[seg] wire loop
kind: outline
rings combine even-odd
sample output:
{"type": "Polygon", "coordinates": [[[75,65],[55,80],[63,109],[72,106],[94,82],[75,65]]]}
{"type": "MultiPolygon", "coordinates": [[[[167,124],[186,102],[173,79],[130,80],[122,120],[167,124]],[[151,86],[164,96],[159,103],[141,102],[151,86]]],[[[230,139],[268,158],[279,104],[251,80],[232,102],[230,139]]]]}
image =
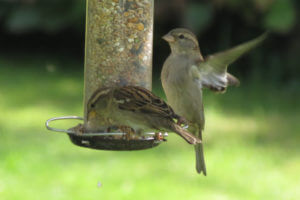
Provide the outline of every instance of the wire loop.
{"type": "MultiPolygon", "coordinates": [[[[46,128],[51,131],[68,133],[69,134],[79,136],[89,137],[98,136],[114,136],[118,135],[121,136],[126,134],[122,132],[114,132],[108,133],[104,132],[94,133],[86,133],[82,134],[69,129],[70,130],[55,128],[51,127],[50,124],[51,122],[61,120],[68,120],[70,119],[83,120],[83,117],[75,116],[65,116],[61,117],[55,117],[47,120],[45,124],[46,128]]],[[[154,133],[144,133],[144,135],[150,136],[154,136],[156,134],[154,133]]],[[[169,134],[165,133],[164,132],[163,137],[167,137],[168,135],[169,134]]],[[[150,137],[149,139],[151,139],[150,137]]]]}

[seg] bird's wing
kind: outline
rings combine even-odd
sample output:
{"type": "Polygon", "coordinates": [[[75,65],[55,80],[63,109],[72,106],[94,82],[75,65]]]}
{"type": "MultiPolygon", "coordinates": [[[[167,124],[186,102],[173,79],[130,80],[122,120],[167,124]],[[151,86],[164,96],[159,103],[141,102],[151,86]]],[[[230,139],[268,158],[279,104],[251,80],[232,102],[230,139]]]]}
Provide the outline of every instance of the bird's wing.
{"type": "Polygon", "coordinates": [[[225,90],[228,85],[238,85],[239,83],[238,79],[233,76],[227,72],[227,68],[229,64],[233,63],[235,61],[244,54],[248,52],[264,41],[269,33],[265,33],[260,36],[250,41],[241,44],[228,50],[211,55],[204,59],[204,61],[196,61],[201,75],[201,79],[203,80],[203,86],[213,90],[220,91],[225,90]]]}
{"type": "Polygon", "coordinates": [[[157,116],[165,118],[173,119],[177,117],[172,108],[166,104],[163,100],[153,94],[149,91],[144,88],[136,86],[125,86],[127,87],[123,87],[116,89],[119,90],[114,92],[114,97],[118,103],[118,106],[120,109],[134,112],[139,113],[143,113],[149,115],[157,116]]]}
{"type": "Polygon", "coordinates": [[[215,72],[224,72],[227,70],[227,66],[235,61],[244,54],[248,52],[255,47],[265,40],[268,34],[269,33],[265,33],[260,36],[250,41],[241,44],[237,46],[222,52],[221,52],[208,56],[203,63],[203,66],[211,66],[215,72]]]}

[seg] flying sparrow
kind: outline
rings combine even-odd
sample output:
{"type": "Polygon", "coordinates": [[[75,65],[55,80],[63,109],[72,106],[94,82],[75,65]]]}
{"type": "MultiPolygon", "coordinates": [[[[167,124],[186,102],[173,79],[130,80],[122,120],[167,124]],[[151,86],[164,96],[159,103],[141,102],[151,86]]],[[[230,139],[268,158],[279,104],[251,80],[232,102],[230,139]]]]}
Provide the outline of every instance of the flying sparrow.
{"type": "Polygon", "coordinates": [[[192,144],[196,144],[201,143],[201,140],[190,133],[183,129],[180,125],[184,120],[183,118],[174,113],[173,109],[163,101],[163,100],[156,96],[148,90],[144,88],[136,86],[126,86],[122,87],[107,87],[101,88],[94,92],[88,102],[87,109],[87,122],[85,126],[85,129],[92,132],[104,131],[106,127],[113,126],[124,127],[131,127],[136,133],[141,134],[148,131],[154,130],[175,132],[189,143],[192,144]]]}
{"type": "MultiPolygon", "coordinates": [[[[162,70],[161,77],[163,88],[166,94],[168,102],[173,108],[175,112],[187,119],[190,123],[192,133],[200,139],[202,140],[202,132],[204,128],[204,112],[202,100],[202,89],[207,88],[213,91],[220,92],[225,92],[227,86],[235,85],[239,85],[239,80],[227,72],[227,66],[232,63],[245,53],[249,51],[260,43],[266,38],[266,34],[261,35],[260,37],[227,50],[204,58],[201,54],[197,38],[192,32],[186,29],[179,28],[172,30],[162,38],[169,43],[171,49],[171,53],[164,63],[162,70]]],[[[203,144],[201,143],[195,145],[196,159],[196,168],[197,172],[206,175],[206,168],[204,160],[203,148],[203,144]]]]}

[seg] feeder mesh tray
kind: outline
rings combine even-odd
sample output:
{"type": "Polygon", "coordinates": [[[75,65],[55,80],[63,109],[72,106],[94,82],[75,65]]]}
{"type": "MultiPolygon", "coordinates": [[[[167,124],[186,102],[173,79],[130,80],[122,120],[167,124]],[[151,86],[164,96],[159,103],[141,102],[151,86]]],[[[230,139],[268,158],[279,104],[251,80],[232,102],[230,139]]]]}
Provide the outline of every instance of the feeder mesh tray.
{"type": "Polygon", "coordinates": [[[113,136],[85,136],[83,132],[82,134],[83,127],[82,129],[82,124],[77,125],[77,126],[70,129],[69,130],[77,133],[79,134],[72,134],[68,133],[69,137],[73,144],[83,147],[102,150],[115,150],[120,151],[125,150],[123,151],[130,150],[141,150],[155,147],[159,145],[161,141],[157,140],[153,137],[149,138],[131,139],[129,140],[125,138],[120,137],[117,139],[113,136]]]}
{"type": "Polygon", "coordinates": [[[80,146],[85,147],[102,150],[119,150],[117,151],[124,150],[141,150],[151,148],[159,145],[159,141],[158,143],[155,139],[144,139],[136,140],[116,139],[112,139],[107,137],[99,136],[87,137],[83,136],[79,136],[71,134],[68,134],[73,144],[80,146]]]}

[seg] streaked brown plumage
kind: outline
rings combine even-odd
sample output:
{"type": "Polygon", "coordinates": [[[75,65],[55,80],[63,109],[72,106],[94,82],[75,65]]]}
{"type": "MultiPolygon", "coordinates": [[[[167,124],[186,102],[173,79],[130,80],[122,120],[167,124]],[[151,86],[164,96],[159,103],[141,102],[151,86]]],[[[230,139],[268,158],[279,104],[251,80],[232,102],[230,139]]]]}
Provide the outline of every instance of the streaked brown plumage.
{"type": "Polygon", "coordinates": [[[174,113],[173,109],[161,99],[146,89],[138,86],[125,86],[123,87],[108,87],[97,89],[88,101],[88,121],[85,128],[90,131],[104,131],[100,129],[110,126],[129,126],[135,130],[138,133],[154,130],[167,131],[175,132],[191,144],[196,144],[202,141],[180,127],[175,121],[183,121],[181,117],[174,113]]]}

